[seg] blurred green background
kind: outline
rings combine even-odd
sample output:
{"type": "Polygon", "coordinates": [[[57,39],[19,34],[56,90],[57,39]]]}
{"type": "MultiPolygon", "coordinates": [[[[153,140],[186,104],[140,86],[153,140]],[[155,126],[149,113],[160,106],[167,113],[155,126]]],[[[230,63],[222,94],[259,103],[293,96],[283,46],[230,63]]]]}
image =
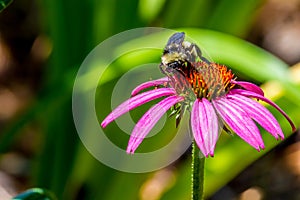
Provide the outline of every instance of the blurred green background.
{"type": "MultiPolygon", "coordinates": [[[[0,162],[0,186],[10,194],[14,195],[28,188],[37,187],[46,188],[55,193],[58,199],[77,200],[114,199],[140,199],[145,200],[170,199],[190,199],[190,151],[186,152],[180,159],[167,168],[150,173],[134,174],[117,171],[104,165],[90,155],[79,139],[72,119],[72,88],[78,68],[91,50],[101,42],[113,35],[129,29],[141,27],[161,27],[185,31],[187,35],[203,46],[210,58],[217,62],[228,65],[240,79],[262,84],[267,95],[286,111],[298,127],[300,123],[300,85],[299,66],[289,67],[300,61],[300,1],[260,0],[237,1],[233,0],[137,0],[128,1],[120,0],[81,0],[65,1],[47,0],[41,1],[29,0],[15,1],[0,13],[0,162]]],[[[279,121],[287,138],[283,141],[277,141],[262,130],[263,137],[266,144],[266,150],[258,153],[240,139],[223,134],[217,144],[215,158],[207,158],[206,167],[205,194],[207,199],[299,199],[300,153],[299,133],[292,134],[289,125],[277,111],[269,107],[279,121]]],[[[160,51],[142,51],[123,56],[110,65],[115,75],[107,75],[99,84],[95,100],[100,122],[110,111],[110,98],[115,83],[122,74],[140,64],[160,61],[160,51]]],[[[172,117],[160,135],[145,140],[141,145],[143,151],[151,150],[155,145],[162,146],[170,140],[169,129],[174,130],[175,123],[172,117]]],[[[116,124],[112,124],[105,131],[112,141],[124,149],[129,137],[120,131],[116,124]]],[[[134,47],[137,42],[156,43],[163,48],[169,35],[156,35],[152,37],[143,37],[121,44],[134,47]]],[[[132,113],[136,121],[151,104],[132,113]]]]}

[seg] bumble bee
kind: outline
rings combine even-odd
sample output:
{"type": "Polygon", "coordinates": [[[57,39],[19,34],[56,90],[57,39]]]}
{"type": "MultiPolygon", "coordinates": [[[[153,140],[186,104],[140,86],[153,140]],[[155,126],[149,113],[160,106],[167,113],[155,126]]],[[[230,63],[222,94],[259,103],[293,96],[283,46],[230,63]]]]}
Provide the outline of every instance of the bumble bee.
{"type": "MultiPolygon", "coordinates": [[[[160,67],[161,71],[170,78],[170,83],[175,90],[180,94],[193,94],[187,78],[191,74],[196,71],[197,63],[202,62],[211,63],[207,59],[203,57],[200,48],[196,44],[188,42],[189,41],[184,41],[185,37],[185,32],[179,32],[172,35],[169,39],[163,51],[163,54],[161,58],[162,62],[161,61],[160,67]]],[[[182,101],[179,105],[173,106],[171,115],[169,116],[176,115],[176,127],[178,126],[185,111],[189,106],[189,105],[182,101]]]]}
{"type": "Polygon", "coordinates": [[[177,32],[170,37],[163,51],[163,54],[161,58],[162,61],[160,67],[161,70],[164,74],[169,75],[175,70],[182,73],[187,70],[190,70],[192,64],[200,61],[210,63],[206,58],[202,56],[202,53],[200,49],[196,44],[188,42],[189,41],[184,41],[185,36],[185,32],[177,32]]]}

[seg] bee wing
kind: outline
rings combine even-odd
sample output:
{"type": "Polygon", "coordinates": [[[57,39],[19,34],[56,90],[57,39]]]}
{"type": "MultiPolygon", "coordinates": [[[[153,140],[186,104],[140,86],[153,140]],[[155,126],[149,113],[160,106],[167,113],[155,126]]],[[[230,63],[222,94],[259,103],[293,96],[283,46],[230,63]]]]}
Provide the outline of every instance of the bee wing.
{"type": "Polygon", "coordinates": [[[178,32],[174,34],[169,38],[169,39],[166,46],[168,46],[175,43],[176,44],[182,44],[182,41],[183,43],[185,37],[185,33],[183,32],[178,32]]]}

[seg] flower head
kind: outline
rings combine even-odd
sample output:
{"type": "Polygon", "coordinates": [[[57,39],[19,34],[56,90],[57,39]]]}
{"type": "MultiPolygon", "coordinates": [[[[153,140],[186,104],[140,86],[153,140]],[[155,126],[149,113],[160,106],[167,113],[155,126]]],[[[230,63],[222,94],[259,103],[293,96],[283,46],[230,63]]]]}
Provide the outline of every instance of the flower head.
{"type": "Polygon", "coordinates": [[[258,100],[264,101],[278,110],[288,121],[294,132],[295,126],[291,120],[282,109],[278,107],[275,103],[264,97],[263,91],[257,86],[249,82],[237,81],[233,73],[225,66],[210,62],[203,56],[198,46],[192,43],[184,41],[184,33],[176,33],[170,37],[163,52],[162,61],[160,68],[166,77],[159,79],[146,82],[136,87],[132,92],[132,97],[120,105],[105,118],[101,124],[104,128],[111,122],[123,114],[149,101],[162,97],[166,97],[147,111],[137,123],[132,132],[127,148],[127,153],[134,153],[145,137],[165,112],[170,109],[174,109],[172,113],[176,115],[176,120],[178,125],[184,112],[189,110],[191,128],[195,142],[206,157],[214,155],[214,150],[222,127],[224,124],[224,130],[234,132],[245,141],[259,151],[260,149],[264,149],[264,144],[258,128],[255,123],[256,122],[277,139],[283,139],[284,135],[277,120],[269,111],[258,102],[258,100]],[[141,92],[152,87],[155,89],[141,92]]]}

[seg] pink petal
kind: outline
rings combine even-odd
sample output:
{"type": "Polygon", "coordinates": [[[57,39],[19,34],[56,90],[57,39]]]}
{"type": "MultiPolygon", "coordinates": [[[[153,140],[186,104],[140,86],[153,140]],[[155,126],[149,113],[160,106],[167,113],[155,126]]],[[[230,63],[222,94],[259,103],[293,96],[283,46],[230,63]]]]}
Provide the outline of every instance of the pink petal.
{"type": "Polygon", "coordinates": [[[234,89],[229,93],[234,94],[239,94],[244,96],[249,97],[255,98],[263,101],[269,104],[279,111],[287,120],[290,124],[293,132],[296,131],[296,128],[294,124],[290,118],[288,116],[280,107],[270,100],[261,95],[258,94],[250,91],[246,91],[241,89],[234,89]]]}
{"type": "Polygon", "coordinates": [[[231,80],[231,83],[236,84],[244,88],[249,91],[251,91],[258,94],[262,96],[264,96],[264,93],[262,89],[258,86],[252,83],[243,81],[239,81],[231,80]]]}
{"type": "Polygon", "coordinates": [[[242,110],[237,106],[227,99],[225,98],[221,98],[218,100],[214,100],[213,103],[214,107],[216,108],[218,112],[221,117],[233,131],[245,141],[255,148],[256,148],[259,152],[260,148],[264,149],[264,144],[260,134],[259,130],[251,118],[242,110]]]}
{"type": "Polygon", "coordinates": [[[203,98],[202,101],[198,99],[195,101],[192,109],[191,116],[191,126],[195,141],[202,152],[207,158],[209,154],[210,155],[213,156],[215,147],[218,137],[219,134],[218,119],[214,109],[212,105],[207,99],[203,98]]]}
{"type": "Polygon", "coordinates": [[[150,108],[142,117],[137,123],[131,135],[127,148],[127,153],[131,153],[133,154],[134,152],[145,137],[150,131],[166,111],[170,109],[170,107],[183,100],[185,98],[178,96],[171,96],[164,99],[157,104],[150,108]]]}
{"type": "Polygon", "coordinates": [[[227,95],[228,99],[232,99],[231,101],[237,105],[246,112],[253,119],[257,122],[277,139],[278,139],[278,134],[283,140],[284,136],[280,126],[278,122],[275,118],[266,108],[256,101],[244,96],[236,94],[232,95],[227,95]]]}
{"type": "Polygon", "coordinates": [[[104,128],[110,123],[120,116],[129,111],[137,107],[150,101],[158,98],[164,96],[173,95],[175,94],[175,90],[171,88],[159,88],[153,90],[142,93],[131,98],[127,100],[121,104],[116,108],[105,118],[101,124],[102,127],[104,128]]]}
{"type": "Polygon", "coordinates": [[[162,85],[166,84],[169,80],[168,77],[164,77],[159,79],[148,81],[149,82],[145,82],[139,85],[134,89],[133,90],[131,94],[133,96],[134,96],[140,92],[141,91],[147,88],[155,86],[162,85]]]}

